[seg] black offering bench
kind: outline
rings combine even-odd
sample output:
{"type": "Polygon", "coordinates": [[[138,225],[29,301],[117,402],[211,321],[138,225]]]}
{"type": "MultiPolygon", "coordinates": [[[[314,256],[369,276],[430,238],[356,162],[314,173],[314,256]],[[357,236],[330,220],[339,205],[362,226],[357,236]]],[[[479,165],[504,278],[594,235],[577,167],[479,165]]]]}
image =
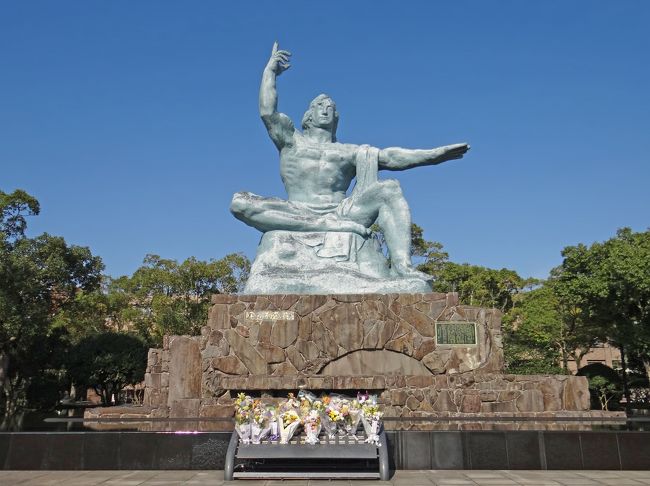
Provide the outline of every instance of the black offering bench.
{"type": "Polygon", "coordinates": [[[294,436],[287,445],[265,440],[258,444],[245,444],[240,441],[236,430],[232,433],[225,461],[224,476],[227,481],[236,478],[279,478],[283,479],[312,478],[337,479],[344,478],[389,480],[389,465],[386,435],[382,428],[379,438],[380,446],[367,443],[365,434],[361,433],[352,436],[337,436],[330,440],[325,433],[320,435],[318,444],[308,444],[304,434],[294,436]],[[366,463],[365,471],[360,467],[361,463],[366,463]],[[377,470],[370,470],[370,467],[377,467],[377,470]]]}

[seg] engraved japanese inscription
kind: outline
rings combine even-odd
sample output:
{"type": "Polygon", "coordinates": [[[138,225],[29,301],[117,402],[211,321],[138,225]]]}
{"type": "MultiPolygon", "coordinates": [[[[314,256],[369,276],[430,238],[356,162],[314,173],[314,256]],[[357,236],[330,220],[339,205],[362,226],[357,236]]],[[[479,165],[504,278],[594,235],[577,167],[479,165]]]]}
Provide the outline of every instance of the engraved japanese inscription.
{"type": "Polygon", "coordinates": [[[296,313],[293,311],[247,311],[245,314],[245,320],[258,322],[266,320],[269,321],[292,321],[296,319],[296,313]]]}
{"type": "Polygon", "coordinates": [[[476,332],[476,323],[472,322],[465,322],[448,321],[444,322],[436,322],[436,343],[439,345],[477,345],[476,332]]]}

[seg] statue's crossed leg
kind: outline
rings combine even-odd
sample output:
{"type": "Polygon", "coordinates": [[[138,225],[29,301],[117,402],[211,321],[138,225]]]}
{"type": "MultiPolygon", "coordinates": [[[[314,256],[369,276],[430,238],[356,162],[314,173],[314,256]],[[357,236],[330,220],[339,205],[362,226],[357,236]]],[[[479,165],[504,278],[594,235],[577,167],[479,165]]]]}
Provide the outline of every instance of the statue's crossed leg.
{"type": "Polygon", "coordinates": [[[260,196],[247,192],[235,193],[231,205],[231,212],[243,222],[263,232],[278,230],[292,231],[343,232],[351,232],[366,237],[370,234],[370,228],[376,221],[382,230],[391,257],[391,269],[400,276],[430,280],[432,276],[412,269],[410,249],[411,220],[409,207],[402,193],[399,182],[392,180],[384,180],[371,183],[361,191],[354,191],[352,196],[338,203],[312,204],[260,196]]]}

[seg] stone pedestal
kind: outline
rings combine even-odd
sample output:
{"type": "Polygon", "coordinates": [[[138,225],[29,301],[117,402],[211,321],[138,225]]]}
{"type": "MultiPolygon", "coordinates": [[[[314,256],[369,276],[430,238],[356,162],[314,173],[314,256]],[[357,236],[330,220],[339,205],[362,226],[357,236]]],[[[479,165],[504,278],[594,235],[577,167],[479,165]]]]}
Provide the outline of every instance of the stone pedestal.
{"type": "Polygon", "coordinates": [[[414,418],[418,417],[519,416],[533,417],[559,413],[578,414],[589,409],[589,395],[586,378],[570,376],[521,376],[504,374],[500,314],[497,310],[458,305],[457,294],[424,293],[420,294],[308,295],[215,295],[207,324],[199,336],[165,336],[163,349],[150,349],[146,376],[145,403],[155,416],[225,418],[233,415],[233,398],[239,390],[260,393],[264,396],[286,396],[287,392],[304,388],[316,391],[337,391],[354,393],[360,389],[378,393],[387,417],[414,418]]]}
{"type": "Polygon", "coordinates": [[[386,257],[382,254],[376,239],[372,237],[363,238],[357,235],[341,232],[331,233],[285,231],[268,231],[263,234],[243,293],[252,295],[269,294],[302,294],[355,293],[374,294],[431,292],[431,283],[416,277],[405,277],[396,275],[389,266],[386,257]]]}

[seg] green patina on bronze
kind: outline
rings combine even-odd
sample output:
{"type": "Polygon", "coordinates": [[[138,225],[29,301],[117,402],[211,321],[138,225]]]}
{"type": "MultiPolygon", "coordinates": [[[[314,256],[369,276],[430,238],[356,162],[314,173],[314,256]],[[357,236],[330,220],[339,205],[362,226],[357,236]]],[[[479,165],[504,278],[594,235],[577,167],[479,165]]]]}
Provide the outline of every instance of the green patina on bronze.
{"type": "Polygon", "coordinates": [[[477,345],[476,332],[476,323],[472,322],[436,322],[436,343],[439,345],[477,345]]]}
{"type": "Polygon", "coordinates": [[[290,51],[280,50],[276,42],[263,72],[259,95],[259,113],[270,137],[279,152],[281,177],[287,193],[287,199],[260,196],[249,192],[239,192],[234,195],[230,208],[233,216],[264,233],[243,293],[250,294],[297,294],[420,293],[432,291],[432,276],[419,271],[413,267],[411,259],[411,212],[398,182],[393,179],[379,179],[378,171],[401,171],[462,158],[469,148],[467,143],[459,143],[430,149],[382,148],[339,142],[336,137],[339,115],[336,105],[329,96],[321,94],[311,102],[298,129],[287,115],[278,110],[277,77],[289,68],[290,51]],[[390,259],[388,263],[372,234],[371,227],[375,224],[381,228],[390,259]],[[349,191],[354,180],[354,190],[349,191]]]}

